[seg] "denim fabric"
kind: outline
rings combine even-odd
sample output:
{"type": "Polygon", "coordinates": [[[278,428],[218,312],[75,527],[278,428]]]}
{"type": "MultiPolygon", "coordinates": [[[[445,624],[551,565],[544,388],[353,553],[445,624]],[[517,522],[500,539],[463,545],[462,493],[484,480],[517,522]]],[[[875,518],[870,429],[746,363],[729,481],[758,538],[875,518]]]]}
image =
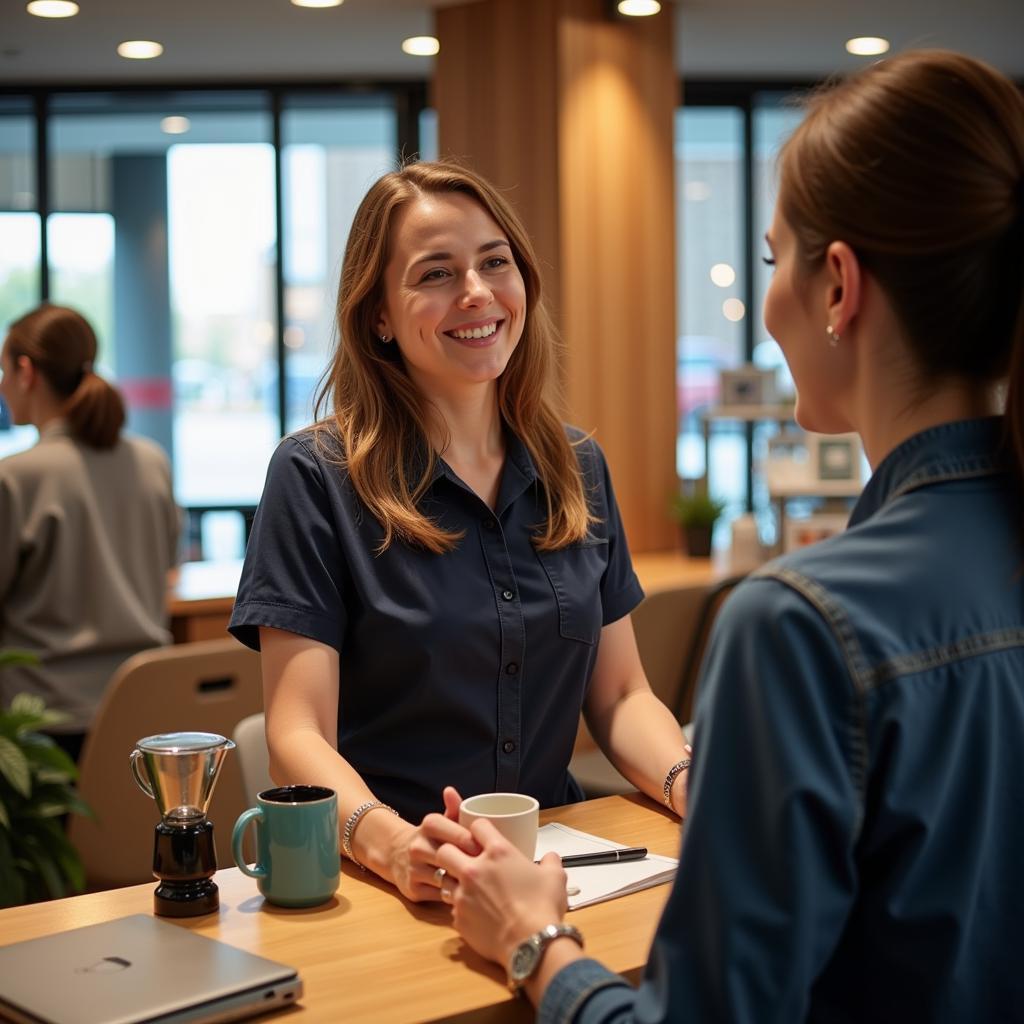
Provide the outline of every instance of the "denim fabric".
{"type": "Polygon", "coordinates": [[[560,1020],[569,1006],[581,1021],[933,1022],[1024,1020],[1024,597],[1021,528],[999,461],[999,420],[951,423],[919,434],[898,447],[876,468],[843,535],[772,562],[733,593],[715,625],[698,698],[688,816],[677,878],[657,933],[644,981],[637,992],[618,986],[587,992],[614,977],[577,963],[559,974],[542,1007],[541,1020],[560,1020]]]}
{"type": "Polygon", "coordinates": [[[537,552],[532,539],[547,516],[546,499],[525,444],[511,433],[496,505],[493,510],[440,459],[421,505],[425,513],[462,537],[455,549],[440,556],[398,541],[378,554],[385,531],[356,495],[338,452],[324,451],[306,431],[284,439],[273,457],[248,547],[230,630],[244,644],[258,649],[260,626],[276,627],[333,646],[339,653],[338,749],[379,797],[412,822],[442,808],[442,788],[452,784],[465,796],[492,791],[529,792],[545,807],[574,802],[583,795],[568,769],[583,700],[595,662],[601,628],[629,613],[644,596],[633,570],[604,457],[596,443],[572,432],[595,522],[587,540],[552,552],[537,552]]]}

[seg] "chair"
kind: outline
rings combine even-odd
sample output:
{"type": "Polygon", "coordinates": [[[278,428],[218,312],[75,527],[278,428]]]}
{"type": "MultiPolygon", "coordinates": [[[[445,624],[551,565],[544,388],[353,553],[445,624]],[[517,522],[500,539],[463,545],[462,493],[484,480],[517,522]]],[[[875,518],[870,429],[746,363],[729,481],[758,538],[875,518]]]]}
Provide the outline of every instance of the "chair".
{"type": "MultiPolygon", "coordinates": [[[[632,612],[632,620],[642,663],[654,693],[674,713],[682,725],[689,722],[704,652],[715,616],[728,594],[743,577],[733,576],[714,584],[686,585],[653,592],[632,612]]],[[[596,745],[581,718],[580,734],[569,768],[589,798],[635,791],[635,787],[619,773],[596,745]]]]}
{"type": "MultiPolygon", "coordinates": [[[[153,829],[159,818],[155,802],[140,791],[130,776],[129,756],[139,738],[163,732],[193,730],[214,732],[230,737],[239,721],[261,709],[262,699],[259,655],[230,638],[146,650],[124,661],[109,683],[81,754],[79,792],[96,814],[96,821],[76,815],[71,816],[69,838],[81,855],[89,889],[101,889],[145,882],[152,879],[153,829]]],[[[209,810],[218,836],[221,866],[230,865],[230,834],[236,818],[248,805],[238,757],[227,753],[209,810]]]]}
{"type": "Polygon", "coordinates": [[[259,793],[274,786],[269,767],[269,754],[265,732],[265,716],[263,711],[245,718],[236,725],[233,738],[237,745],[238,759],[241,770],[244,787],[249,806],[256,806],[256,798],[259,793]]]}

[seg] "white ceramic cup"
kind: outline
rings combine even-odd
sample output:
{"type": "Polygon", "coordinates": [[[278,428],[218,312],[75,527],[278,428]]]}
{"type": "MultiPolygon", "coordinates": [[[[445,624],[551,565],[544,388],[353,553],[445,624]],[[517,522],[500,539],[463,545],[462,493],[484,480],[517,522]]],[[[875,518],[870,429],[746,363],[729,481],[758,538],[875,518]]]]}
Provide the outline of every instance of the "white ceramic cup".
{"type": "Polygon", "coordinates": [[[539,813],[539,802],[534,798],[523,794],[509,793],[487,793],[463,799],[459,812],[459,822],[468,829],[475,820],[485,819],[491,822],[501,834],[531,860],[535,858],[539,813]]]}

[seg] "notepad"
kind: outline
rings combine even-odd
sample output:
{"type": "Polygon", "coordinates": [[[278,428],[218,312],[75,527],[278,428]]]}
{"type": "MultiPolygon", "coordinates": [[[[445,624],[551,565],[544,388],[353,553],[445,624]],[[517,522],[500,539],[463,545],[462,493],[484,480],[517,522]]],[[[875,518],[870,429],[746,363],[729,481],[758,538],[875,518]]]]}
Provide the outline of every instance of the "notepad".
{"type": "MultiPolygon", "coordinates": [[[[590,865],[566,869],[570,890],[574,887],[579,889],[578,894],[568,896],[569,910],[577,909],[672,881],[678,864],[678,859],[652,854],[645,859],[604,865],[590,865]]],[[[624,845],[574,829],[556,822],[540,827],[537,836],[536,859],[551,851],[563,856],[628,848],[624,845]]]]}

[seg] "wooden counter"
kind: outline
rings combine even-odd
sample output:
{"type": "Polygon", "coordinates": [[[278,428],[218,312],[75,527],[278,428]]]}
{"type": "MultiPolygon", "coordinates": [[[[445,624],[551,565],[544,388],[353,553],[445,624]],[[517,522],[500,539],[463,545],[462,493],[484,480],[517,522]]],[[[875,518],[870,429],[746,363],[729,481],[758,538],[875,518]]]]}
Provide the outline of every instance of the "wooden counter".
{"type": "MultiPolygon", "coordinates": [[[[391,888],[345,862],[339,892],[329,904],[310,910],[286,910],[265,904],[253,881],[234,868],[218,871],[222,907],[216,915],[175,922],[202,934],[298,968],[306,989],[301,1004],[281,1016],[302,1015],[303,1021],[404,1024],[425,1021],[492,1022],[533,1020],[528,1005],[508,994],[503,970],[482,960],[465,945],[450,924],[450,909],[442,904],[409,904],[391,888]]],[[[638,978],[670,886],[664,885],[569,913],[569,919],[585,934],[587,952],[634,980],[638,978]]],[[[643,796],[613,796],[540,813],[542,822],[555,821],[629,845],[646,845],[653,853],[678,856],[680,822],[643,796]]],[[[151,913],[154,883],[0,911],[0,943],[4,944],[137,913],[151,913]]],[[[219,821],[221,859],[226,860],[230,823],[219,821]]]]}

